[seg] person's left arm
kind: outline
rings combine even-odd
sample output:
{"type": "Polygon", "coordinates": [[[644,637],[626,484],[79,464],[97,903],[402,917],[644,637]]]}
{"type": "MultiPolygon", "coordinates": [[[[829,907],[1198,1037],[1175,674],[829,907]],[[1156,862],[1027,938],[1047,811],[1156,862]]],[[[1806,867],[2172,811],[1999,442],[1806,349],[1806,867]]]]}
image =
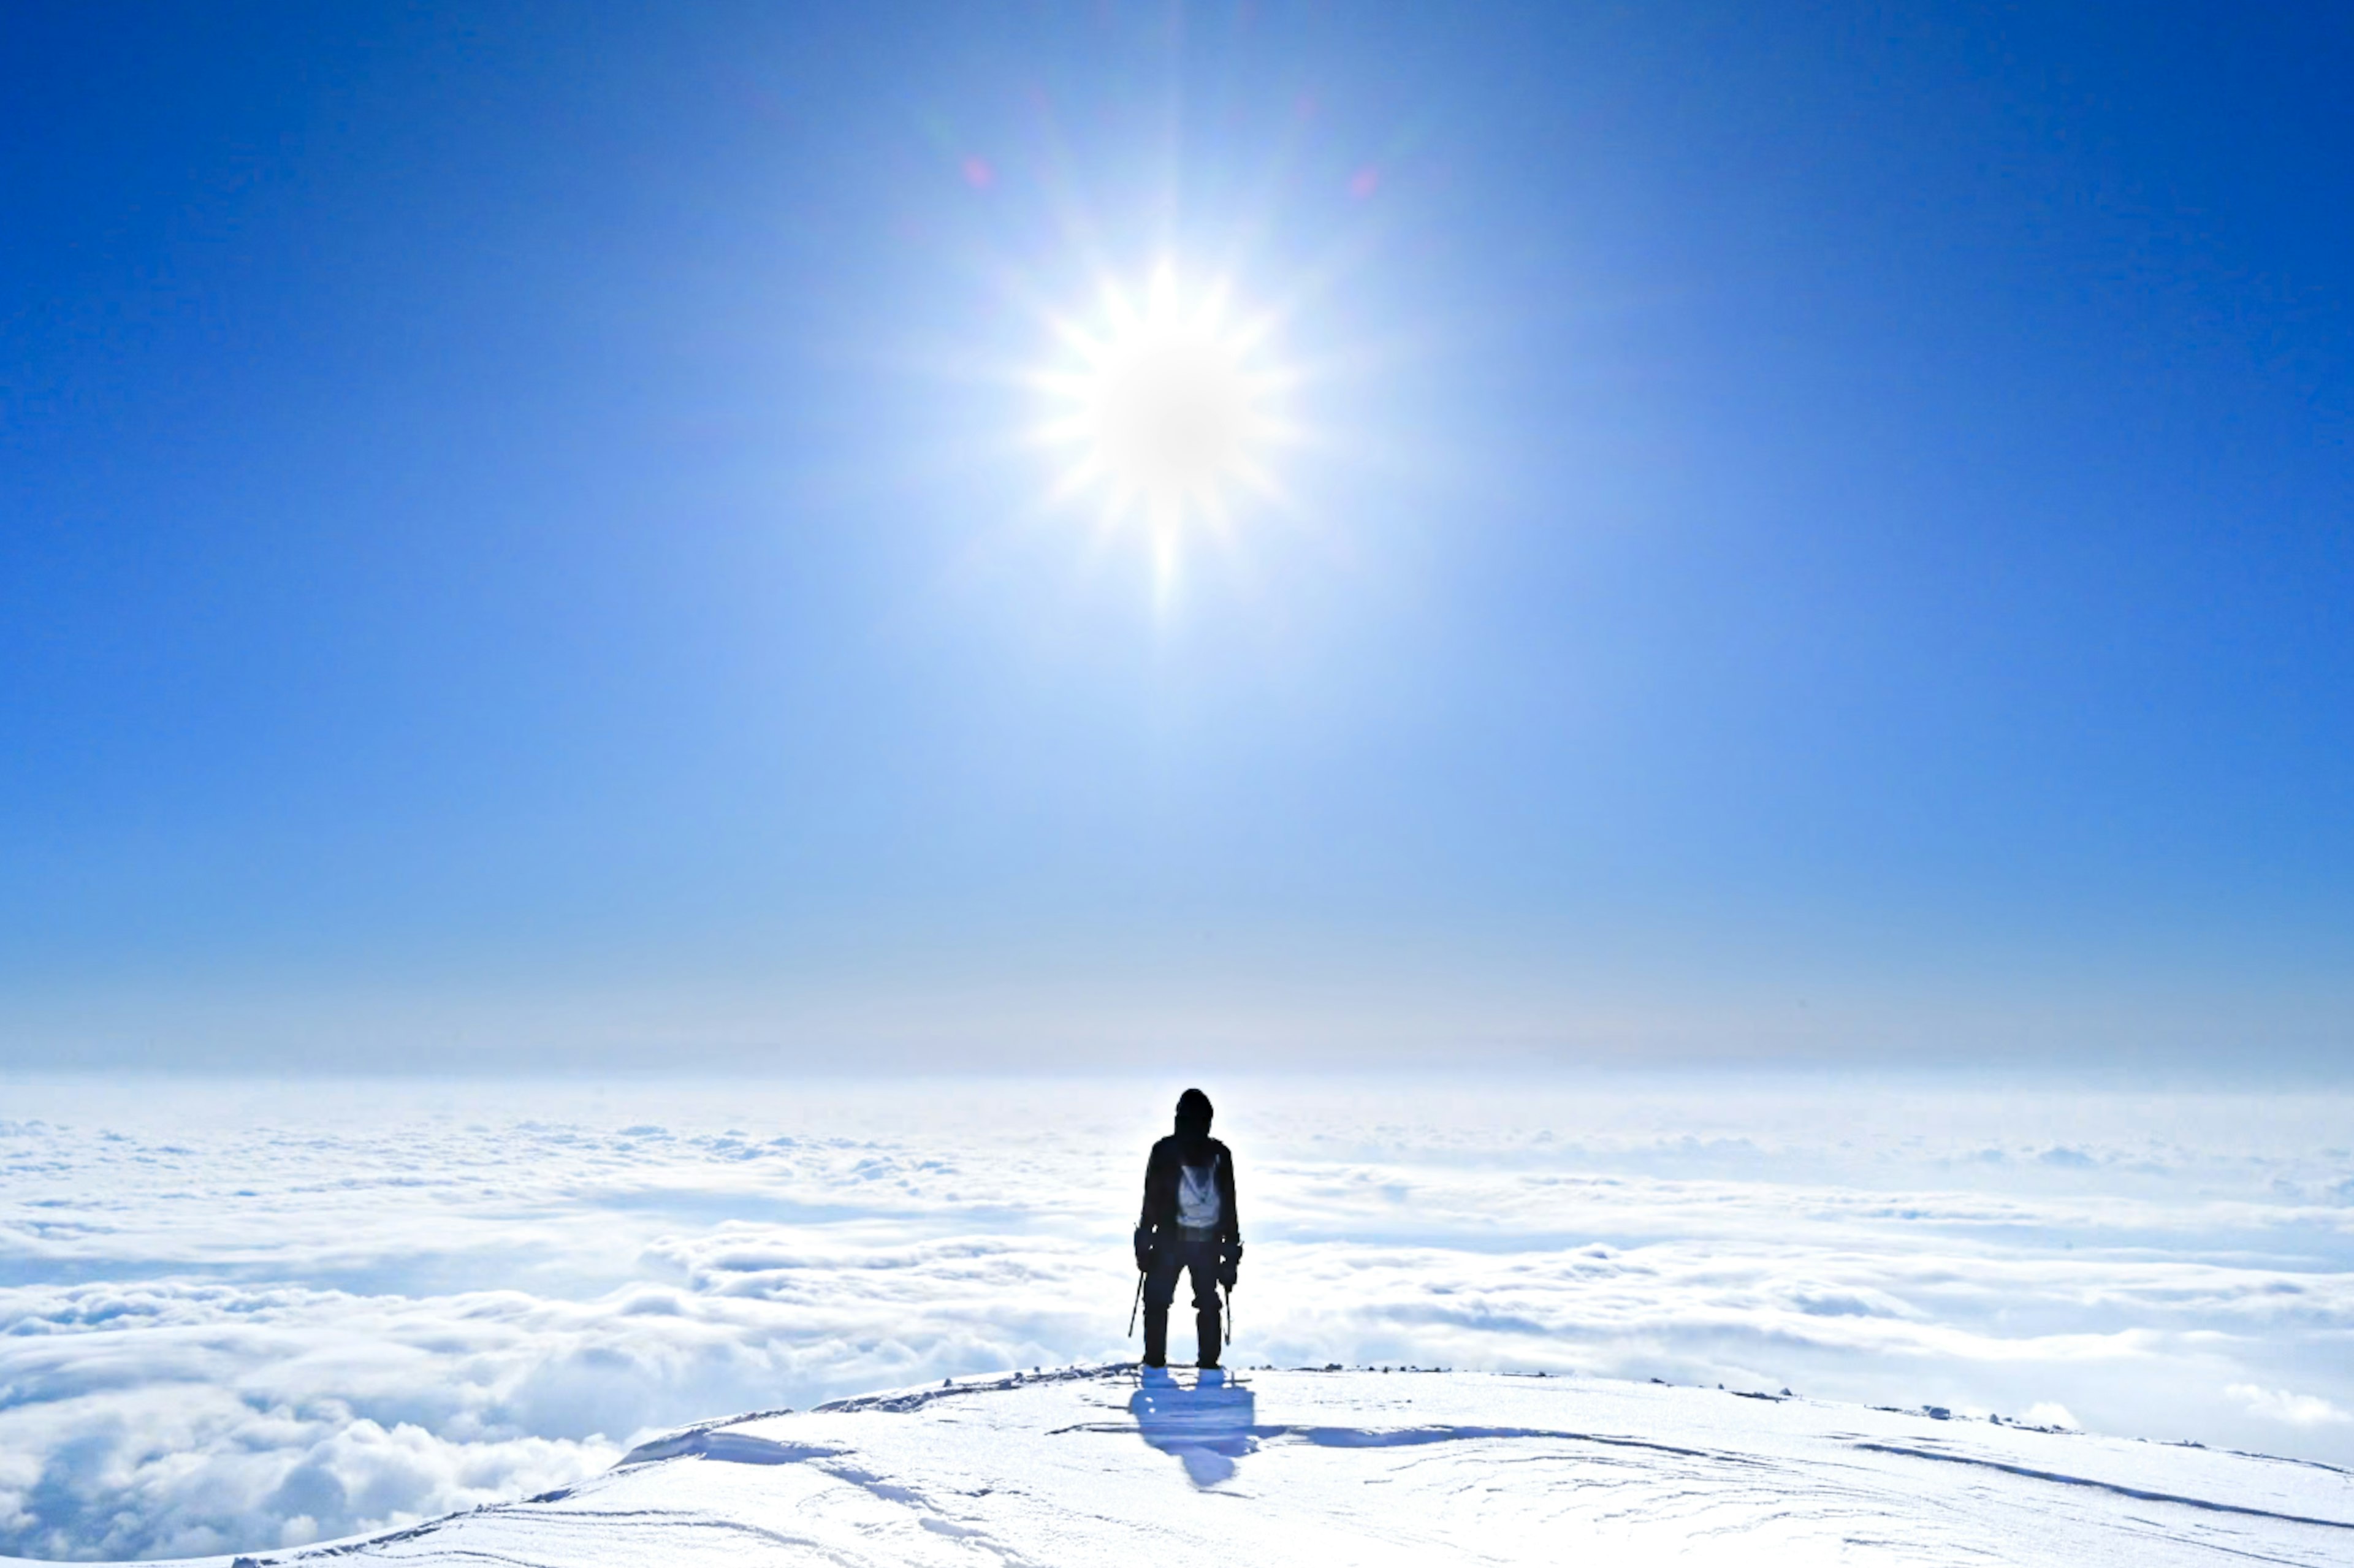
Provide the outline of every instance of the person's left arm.
{"type": "Polygon", "coordinates": [[[1236,1284],[1243,1248],[1236,1202],[1233,1156],[1229,1149],[1218,1163],[1217,1180],[1219,1190],[1223,1232],[1220,1247],[1218,1274],[1221,1284],[1230,1289],[1236,1284]]]}

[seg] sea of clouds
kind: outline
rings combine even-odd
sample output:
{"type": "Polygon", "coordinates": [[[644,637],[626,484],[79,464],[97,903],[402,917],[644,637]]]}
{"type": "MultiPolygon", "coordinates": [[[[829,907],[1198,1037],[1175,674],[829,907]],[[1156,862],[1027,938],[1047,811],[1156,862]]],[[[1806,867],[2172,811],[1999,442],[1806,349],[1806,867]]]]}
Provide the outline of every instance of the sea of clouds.
{"type": "MultiPolygon", "coordinates": [[[[640,1435],[684,1421],[968,1372],[1131,1357],[1129,1239],[1144,1153],[1182,1083],[1151,1081],[257,1082],[161,1078],[0,1080],[0,1554],[83,1559],[167,1556],[300,1544],[552,1489],[606,1467],[640,1435]]],[[[2354,1464],[2354,1095],[2334,1092],[2131,1094],[2048,1086],[1707,1076],[1661,1080],[1211,1081],[1237,1162],[1247,1243],[1233,1360],[1248,1364],[1401,1363],[1642,1377],[1963,1411],[2354,1464]]]]}

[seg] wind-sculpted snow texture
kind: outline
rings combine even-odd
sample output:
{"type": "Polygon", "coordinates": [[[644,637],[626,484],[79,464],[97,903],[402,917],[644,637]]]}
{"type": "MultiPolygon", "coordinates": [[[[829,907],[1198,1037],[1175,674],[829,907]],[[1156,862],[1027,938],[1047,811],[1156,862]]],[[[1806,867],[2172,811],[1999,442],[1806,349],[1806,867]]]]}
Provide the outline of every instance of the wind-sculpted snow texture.
{"type": "MultiPolygon", "coordinates": [[[[1128,1356],[1128,1241],[1142,1156],[1182,1084],[313,1085],[306,1087],[163,1082],[0,1084],[0,1554],[119,1558],[293,1548],[582,1484],[661,1431],[727,1411],[809,1405],[864,1389],[1128,1356]]],[[[1251,1248],[1236,1305],[1239,1356],[1292,1365],[1405,1363],[1617,1376],[2009,1418],[2354,1464],[2354,1107],[2344,1095],[2123,1097],[1989,1086],[1870,1089],[1840,1083],[1254,1085],[1218,1080],[1219,1129],[1237,1149],[1251,1248]]],[[[1270,1412],[1262,1384],[1253,1454],[1162,1456],[1180,1480],[1305,1446],[1323,1415],[1270,1412]]],[[[1933,1487],[2025,1483],[2008,1472],[1903,1457],[1933,1487]]],[[[1450,1424],[1535,1428],[1548,1423],[1490,1410],[1450,1424]]],[[[836,1461],[812,1452],[768,1467],[816,1475],[836,1461]]],[[[1874,1472],[1902,1457],[1858,1448],[1840,1460],[1874,1472]]]]}
{"type": "Polygon", "coordinates": [[[609,1474],[526,1502],[484,1509],[372,1540],[238,1559],[237,1568],[350,1561],[452,1568],[483,1563],[610,1568],[650,1563],[962,1568],[977,1563],[1131,1568],[1140,1562],[1430,1565],[1438,1563],[2061,1565],[2343,1564],[2354,1550],[2354,1486],[2345,1473],[2310,1464],[1781,1398],[1584,1380],[1405,1372],[1263,1372],[1225,1387],[1142,1388],[1126,1368],[999,1380],[708,1425],[643,1444],[609,1474]]]}

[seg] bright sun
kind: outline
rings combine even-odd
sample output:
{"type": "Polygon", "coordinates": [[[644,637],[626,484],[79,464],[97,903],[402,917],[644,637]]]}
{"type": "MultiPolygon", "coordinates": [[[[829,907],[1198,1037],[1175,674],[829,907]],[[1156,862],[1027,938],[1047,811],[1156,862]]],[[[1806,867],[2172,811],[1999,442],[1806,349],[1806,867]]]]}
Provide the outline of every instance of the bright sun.
{"type": "Polygon", "coordinates": [[[1096,498],[1108,524],[1142,524],[1150,533],[1158,570],[1166,583],[1186,534],[1203,528],[1224,532],[1244,502],[1275,494],[1266,461],[1283,433],[1273,405],[1286,377],[1264,360],[1267,322],[1237,319],[1223,287],[1188,293],[1171,267],[1162,267],[1140,298],[1108,286],[1097,322],[1055,323],[1067,357],[1063,366],[1036,378],[1054,404],[1042,436],[1070,458],[1056,496],[1096,498]]]}

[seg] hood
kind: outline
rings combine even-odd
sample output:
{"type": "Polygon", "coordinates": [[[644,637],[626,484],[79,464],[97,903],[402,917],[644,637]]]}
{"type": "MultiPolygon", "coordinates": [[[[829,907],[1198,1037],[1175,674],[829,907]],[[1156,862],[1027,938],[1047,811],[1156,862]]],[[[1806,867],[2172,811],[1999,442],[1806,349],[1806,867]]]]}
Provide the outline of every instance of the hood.
{"type": "Polygon", "coordinates": [[[1207,1139],[1214,1112],[1208,1097],[1198,1088],[1189,1088],[1180,1098],[1176,1106],[1175,1134],[1192,1144],[1207,1139]]]}

